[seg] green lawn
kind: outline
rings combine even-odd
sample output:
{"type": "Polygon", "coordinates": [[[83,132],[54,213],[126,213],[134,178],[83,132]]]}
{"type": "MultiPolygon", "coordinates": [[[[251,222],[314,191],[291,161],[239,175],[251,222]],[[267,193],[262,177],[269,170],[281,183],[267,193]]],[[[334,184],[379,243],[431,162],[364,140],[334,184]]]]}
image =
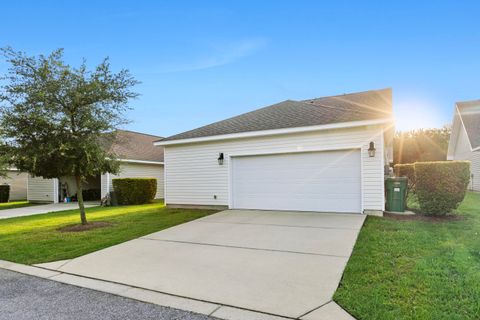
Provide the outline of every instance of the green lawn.
{"type": "Polygon", "coordinates": [[[361,319],[480,319],[480,194],[468,193],[464,201],[457,210],[462,219],[453,221],[438,222],[414,221],[400,221],[389,218],[368,217],[347,266],[339,288],[333,299],[354,316],[361,319]]]}
{"type": "Polygon", "coordinates": [[[36,205],[36,204],[31,203],[28,201],[14,201],[10,202],[0,203],[0,210],[17,208],[24,207],[26,207],[36,205]]]}
{"type": "Polygon", "coordinates": [[[158,202],[153,204],[132,206],[108,207],[102,207],[86,208],[89,221],[108,221],[114,226],[81,232],[61,232],[56,229],[64,226],[79,223],[79,215],[77,210],[72,210],[39,215],[0,220],[0,259],[29,264],[40,263],[73,258],[157,231],[199,218],[215,212],[207,210],[173,209],[167,209],[162,203],[158,202]]]}

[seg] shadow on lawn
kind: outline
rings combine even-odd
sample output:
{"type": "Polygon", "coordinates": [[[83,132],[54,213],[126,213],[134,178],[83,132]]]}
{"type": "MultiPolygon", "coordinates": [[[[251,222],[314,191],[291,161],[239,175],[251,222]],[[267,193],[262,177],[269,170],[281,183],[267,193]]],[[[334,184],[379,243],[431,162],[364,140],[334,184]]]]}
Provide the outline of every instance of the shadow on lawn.
{"type": "Polygon", "coordinates": [[[110,227],[114,225],[114,223],[101,221],[96,221],[92,222],[89,222],[89,223],[85,225],[79,224],[68,225],[58,229],[57,230],[61,232],[82,232],[91,230],[96,229],[110,227]]]}

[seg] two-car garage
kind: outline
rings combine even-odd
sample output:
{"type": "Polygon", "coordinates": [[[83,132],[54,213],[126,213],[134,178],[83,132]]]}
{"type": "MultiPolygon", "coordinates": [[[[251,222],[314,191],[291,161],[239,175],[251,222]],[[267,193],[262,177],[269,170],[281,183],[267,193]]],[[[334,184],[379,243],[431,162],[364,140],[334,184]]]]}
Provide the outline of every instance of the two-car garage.
{"type": "Polygon", "coordinates": [[[282,210],[336,212],[361,212],[361,158],[359,149],[333,151],[288,153],[231,157],[231,208],[244,209],[282,210]]]}
{"type": "Polygon", "coordinates": [[[385,168],[392,159],[392,142],[394,130],[392,115],[392,93],[389,88],[300,101],[288,100],[198,128],[168,137],[154,143],[165,148],[165,201],[168,206],[178,206],[265,210],[305,211],[382,214],[385,206],[384,197],[384,180],[385,168]]]}

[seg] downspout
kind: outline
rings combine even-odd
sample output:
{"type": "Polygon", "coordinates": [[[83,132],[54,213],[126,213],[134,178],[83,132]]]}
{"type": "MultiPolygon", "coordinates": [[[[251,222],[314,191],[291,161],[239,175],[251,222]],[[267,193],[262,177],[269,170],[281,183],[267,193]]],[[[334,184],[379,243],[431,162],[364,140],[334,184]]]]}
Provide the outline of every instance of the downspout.
{"type": "Polygon", "coordinates": [[[110,191],[110,173],[108,172],[105,174],[106,178],[106,192],[105,196],[109,195],[110,191]]]}

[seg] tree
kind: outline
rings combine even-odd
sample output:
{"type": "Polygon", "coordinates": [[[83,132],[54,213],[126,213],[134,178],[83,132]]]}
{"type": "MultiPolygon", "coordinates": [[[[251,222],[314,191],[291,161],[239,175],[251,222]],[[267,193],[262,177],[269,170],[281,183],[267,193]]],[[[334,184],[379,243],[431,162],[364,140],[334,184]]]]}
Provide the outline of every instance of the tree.
{"type": "Polygon", "coordinates": [[[0,133],[6,142],[5,150],[9,155],[9,162],[18,169],[43,178],[55,178],[63,176],[71,176],[75,177],[80,215],[82,224],[87,224],[82,192],[82,184],[86,177],[102,174],[107,172],[118,173],[119,165],[114,155],[107,152],[103,146],[104,140],[112,140],[117,127],[128,122],[124,116],[125,112],[130,109],[128,102],[139,95],[130,89],[138,83],[130,74],[128,70],[123,69],[117,73],[111,72],[108,57],[91,71],[88,72],[85,59],[78,68],[72,67],[64,62],[62,49],[57,50],[46,56],[42,55],[33,57],[9,48],[3,48],[2,52],[10,66],[3,79],[5,84],[0,89],[0,133]]]}
{"type": "MultiPolygon", "coordinates": [[[[4,149],[5,144],[4,142],[0,140],[0,178],[7,178],[8,160],[8,155],[4,149]]],[[[0,129],[1,131],[1,127],[0,129]]]]}
{"type": "Polygon", "coordinates": [[[429,161],[445,161],[447,153],[450,134],[450,128],[446,127],[442,128],[428,129],[421,129],[404,132],[396,132],[394,139],[394,163],[409,163],[429,161]]]}

